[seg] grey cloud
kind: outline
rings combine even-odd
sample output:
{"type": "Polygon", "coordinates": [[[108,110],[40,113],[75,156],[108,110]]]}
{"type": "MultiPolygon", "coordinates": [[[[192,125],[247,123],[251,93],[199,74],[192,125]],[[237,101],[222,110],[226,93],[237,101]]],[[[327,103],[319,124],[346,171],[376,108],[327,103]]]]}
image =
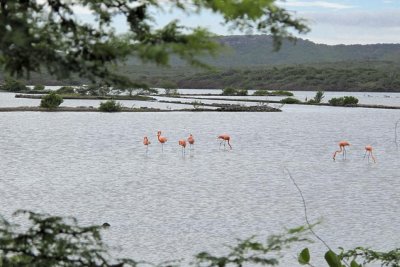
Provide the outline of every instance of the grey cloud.
{"type": "Polygon", "coordinates": [[[325,12],[318,12],[320,13],[312,12],[298,12],[298,16],[308,19],[312,26],[322,24],[347,26],[367,28],[392,28],[400,26],[400,9],[391,9],[393,10],[375,11],[377,12],[365,11],[347,11],[325,12]]]}

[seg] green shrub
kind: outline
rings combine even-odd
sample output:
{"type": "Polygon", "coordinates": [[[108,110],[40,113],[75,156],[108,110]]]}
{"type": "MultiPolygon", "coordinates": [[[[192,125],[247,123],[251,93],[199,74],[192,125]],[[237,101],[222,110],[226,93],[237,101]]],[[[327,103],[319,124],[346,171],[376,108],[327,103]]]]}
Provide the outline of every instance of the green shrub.
{"type": "Polygon", "coordinates": [[[313,104],[317,104],[321,103],[323,98],[324,98],[324,92],[322,91],[318,91],[314,97],[314,98],[309,100],[308,103],[313,104]]]}
{"type": "Polygon", "coordinates": [[[358,100],[359,101],[356,97],[352,96],[344,96],[344,105],[354,105],[358,104],[358,100]]]}
{"type": "Polygon", "coordinates": [[[25,84],[24,84],[20,81],[12,79],[13,78],[6,77],[3,85],[0,86],[0,89],[6,91],[12,92],[16,92],[27,91],[28,89],[25,84]]]}
{"type": "Polygon", "coordinates": [[[265,96],[269,94],[270,94],[267,90],[261,89],[262,90],[258,90],[253,93],[254,96],[265,96]]]}
{"type": "Polygon", "coordinates": [[[201,108],[199,107],[203,104],[201,103],[203,102],[195,100],[190,103],[192,104],[194,109],[196,109],[201,108]]]}
{"type": "Polygon", "coordinates": [[[345,105],[343,103],[344,100],[343,97],[339,97],[341,98],[333,98],[328,101],[330,105],[337,106],[341,106],[345,105]]]}
{"type": "Polygon", "coordinates": [[[246,89],[238,89],[231,87],[227,87],[223,89],[222,95],[233,96],[247,96],[248,94],[248,90],[246,89]]]}
{"type": "Polygon", "coordinates": [[[285,98],[279,101],[282,103],[285,104],[297,104],[301,103],[301,101],[295,98],[289,97],[287,98],[285,98]]]}
{"type": "Polygon", "coordinates": [[[356,97],[350,96],[343,96],[345,97],[333,98],[329,100],[329,104],[335,106],[339,106],[354,105],[358,104],[358,100],[359,101],[356,97]]]}
{"type": "Polygon", "coordinates": [[[107,100],[109,101],[101,102],[100,105],[99,110],[103,112],[118,112],[122,110],[122,106],[121,103],[117,102],[114,100],[107,100]]]}
{"type": "Polygon", "coordinates": [[[172,95],[174,96],[179,95],[178,89],[174,88],[165,88],[164,91],[165,89],[165,94],[168,95],[172,95]]]}
{"type": "Polygon", "coordinates": [[[50,109],[54,109],[58,107],[63,101],[63,98],[55,92],[50,92],[50,93],[42,97],[40,105],[40,107],[50,109]]]}
{"type": "Polygon", "coordinates": [[[69,86],[61,86],[63,87],[59,88],[56,92],[60,94],[73,94],[75,93],[75,89],[73,87],[69,86]]]}
{"type": "Polygon", "coordinates": [[[45,89],[45,86],[40,84],[39,85],[35,85],[33,89],[33,90],[37,91],[41,91],[45,89]]]}
{"type": "Polygon", "coordinates": [[[273,91],[272,94],[282,96],[293,96],[293,93],[289,92],[290,91],[276,90],[278,91],[273,91]]]}
{"type": "Polygon", "coordinates": [[[248,94],[248,90],[246,89],[240,89],[242,90],[237,90],[236,95],[241,96],[247,96],[248,94]]]}
{"type": "Polygon", "coordinates": [[[237,90],[235,88],[231,87],[227,87],[223,89],[222,95],[225,95],[230,96],[235,95],[237,94],[237,90]]]}

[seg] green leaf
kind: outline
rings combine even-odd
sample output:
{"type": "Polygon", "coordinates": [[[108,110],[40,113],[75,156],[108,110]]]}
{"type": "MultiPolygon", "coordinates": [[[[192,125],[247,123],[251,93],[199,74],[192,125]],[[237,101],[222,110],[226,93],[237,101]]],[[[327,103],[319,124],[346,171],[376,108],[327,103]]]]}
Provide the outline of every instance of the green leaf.
{"type": "Polygon", "coordinates": [[[305,265],[309,263],[310,259],[310,255],[309,250],[308,248],[304,248],[301,252],[298,258],[298,262],[302,265],[305,265]]]}
{"type": "Polygon", "coordinates": [[[340,260],[338,256],[333,251],[329,250],[325,255],[325,259],[327,263],[328,263],[330,267],[342,267],[341,261],[340,260]]]}
{"type": "Polygon", "coordinates": [[[351,267],[363,267],[359,264],[354,260],[352,260],[350,266],[351,267]]]}

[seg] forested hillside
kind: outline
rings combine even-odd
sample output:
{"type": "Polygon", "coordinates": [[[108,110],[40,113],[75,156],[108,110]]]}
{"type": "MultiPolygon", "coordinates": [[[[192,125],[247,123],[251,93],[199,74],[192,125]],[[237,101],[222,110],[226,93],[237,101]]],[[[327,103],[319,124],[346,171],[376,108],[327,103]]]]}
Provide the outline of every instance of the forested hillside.
{"type": "MultiPolygon", "coordinates": [[[[145,65],[134,59],[129,60],[117,71],[140,83],[145,82],[152,87],[162,87],[166,83],[175,85],[182,88],[223,88],[229,86],[257,89],[313,90],[317,89],[328,90],[375,91],[400,91],[400,44],[346,45],[339,45],[331,46],[300,39],[295,44],[285,40],[279,52],[273,52],[272,37],[264,35],[249,35],[245,36],[222,36],[217,38],[223,47],[218,55],[213,58],[209,56],[200,58],[214,68],[212,71],[185,66],[182,62],[174,58],[171,59],[171,68],[161,68],[154,65],[145,65]]],[[[67,80],[59,81],[44,73],[45,74],[33,74],[30,81],[25,81],[30,84],[63,85],[67,84],[71,85],[89,83],[75,76],[67,80]]]]}

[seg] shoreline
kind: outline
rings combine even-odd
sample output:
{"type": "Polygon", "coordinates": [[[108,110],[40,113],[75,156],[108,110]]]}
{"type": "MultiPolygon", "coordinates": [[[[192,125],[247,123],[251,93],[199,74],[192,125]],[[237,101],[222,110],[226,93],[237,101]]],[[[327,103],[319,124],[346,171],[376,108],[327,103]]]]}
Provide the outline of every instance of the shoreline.
{"type": "MultiPolygon", "coordinates": [[[[280,108],[269,107],[268,104],[295,105],[322,106],[334,107],[357,108],[393,109],[400,109],[400,106],[390,106],[378,104],[361,104],[341,106],[335,106],[328,103],[314,103],[302,102],[294,104],[287,104],[274,100],[235,98],[226,98],[222,96],[217,98],[207,97],[198,97],[199,95],[193,95],[186,94],[182,95],[157,95],[157,97],[173,98],[178,99],[175,101],[157,99],[147,96],[90,96],[68,95],[60,95],[65,99],[96,100],[130,100],[156,102],[185,105],[197,105],[197,107],[182,109],[164,109],[143,107],[139,108],[130,108],[124,107],[120,112],[172,112],[183,111],[200,112],[204,111],[219,112],[281,112],[280,108]],[[261,105],[253,106],[243,106],[239,104],[235,104],[213,103],[209,104],[200,102],[203,100],[227,101],[238,102],[245,102],[258,103],[261,105]],[[181,98],[195,100],[192,102],[183,102],[178,100],[181,98]],[[205,109],[200,107],[213,107],[217,109],[205,109]]],[[[38,107],[0,107],[0,112],[29,111],[52,112],[103,112],[91,106],[73,107],[59,107],[56,109],[50,110],[38,107]]],[[[41,99],[43,95],[29,94],[16,94],[15,97],[20,98],[41,99]]]]}
{"type": "Polygon", "coordinates": [[[189,109],[166,109],[148,108],[144,107],[140,108],[129,108],[123,107],[121,111],[115,112],[108,112],[100,111],[99,108],[89,107],[59,107],[55,109],[49,109],[38,107],[31,107],[0,107],[0,113],[3,112],[90,112],[113,113],[117,113],[150,112],[281,112],[281,110],[269,107],[264,107],[266,108],[256,106],[244,107],[240,106],[224,107],[220,107],[216,109],[193,108],[189,109]]]}

